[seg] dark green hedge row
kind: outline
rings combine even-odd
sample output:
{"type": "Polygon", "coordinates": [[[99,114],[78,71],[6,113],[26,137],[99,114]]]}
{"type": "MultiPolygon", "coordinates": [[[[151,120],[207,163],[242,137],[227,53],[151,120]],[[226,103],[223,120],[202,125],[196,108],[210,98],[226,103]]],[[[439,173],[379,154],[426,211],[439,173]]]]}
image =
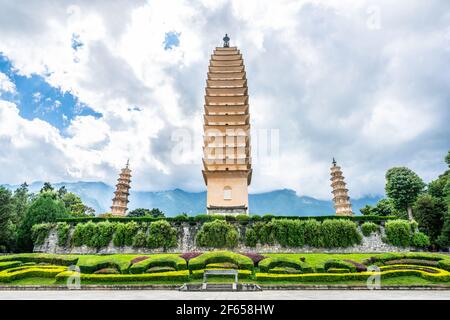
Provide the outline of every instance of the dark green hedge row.
{"type": "Polygon", "coordinates": [[[372,221],[375,222],[383,222],[388,220],[395,219],[395,217],[387,216],[374,216],[370,215],[366,216],[341,217],[337,216],[282,216],[266,215],[262,216],[256,215],[221,216],[200,214],[195,216],[186,216],[182,215],[174,217],[159,218],[149,217],[82,217],[62,218],[57,220],[58,222],[81,223],[90,221],[95,222],[102,222],[106,220],[113,222],[128,222],[132,221],[139,222],[151,222],[159,220],[166,220],[170,222],[180,223],[183,222],[194,223],[210,221],[218,219],[234,222],[246,223],[260,221],[269,221],[273,219],[303,220],[307,220],[312,218],[318,221],[321,221],[329,219],[339,219],[350,220],[358,222],[372,221]]]}
{"type": "Polygon", "coordinates": [[[64,255],[48,254],[42,253],[38,254],[34,253],[26,253],[24,254],[14,254],[10,255],[0,256],[0,262],[7,261],[20,261],[23,263],[33,262],[34,263],[46,263],[54,265],[66,266],[75,265],[78,260],[78,256],[64,255]]]}
{"type": "Polygon", "coordinates": [[[189,270],[195,270],[204,269],[208,264],[217,263],[221,263],[228,262],[237,265],[239,269],[248,270],[253,270],[254,264],[252,260],[248,257],[237,253],[226,251],[213,251],[204,253],[196,257],[189,260],[188,265],[189,270]]]}
{"type": "Polygon", "coordinates": [[[297,270],[303,273],[311,273],[315,271],[310,265],[305,262],[288,257],[281,256],[279,257],[270,257],[262,260],[258,263],[259,267],[262,272],[268,272],[272,269],[277,268],[292,268],[297,270]]]}
{"type": "Polygon", "coordinates": [[[342,219],[328,219],[321,222],[314,219],[303,220],[275,219],[269,222],[258,222],[252,225],[251,229],[247,229],[245,242],[249,246],[256,246],[257,242],[263,245],[271,245],[278,243],[284,247],[302,247],[306,245],[314,247],[325,247],[329,248],[338,247],[349,247],[360,243],[362,239],[361,235],[358,231],[357,224],[353,221],[342,219]]]}

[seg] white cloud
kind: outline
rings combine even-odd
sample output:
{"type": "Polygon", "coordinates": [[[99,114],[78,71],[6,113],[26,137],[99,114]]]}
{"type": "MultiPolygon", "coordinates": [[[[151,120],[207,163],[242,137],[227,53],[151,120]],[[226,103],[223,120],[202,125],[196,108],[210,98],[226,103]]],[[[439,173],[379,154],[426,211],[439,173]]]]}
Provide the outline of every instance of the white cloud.
{"type": "Polygon", "coordinates": [[[2,92],[13,93],[13,94],[16,93],[16,88],[15,84],[11,81],[7,75],[1,72],[0,73],[0,98],[2,94],[2,92]]]}
{"type": "Polygon", "coordinates": [[[176,1],[135,2],[117,1],[114,5],[98,2],[45,2],[22,4],[0,0],[0,51],[11,60],[18,73],[23,75],[40,74],[53,86],[72,93],[103,117],[79,116],[72,120],[64,135],[44,121],[22,119],[14,105],[2,101],[0,139],[3,149],[9,156],[0,159],[7,170],[2,170],[1,182],[17,183],[23,180],[102,180],[113,184],[118,171],[129,156],[133,171],[133,188],[159,190],[178,187],[196,191],[204,188],[201,173],[201,150],[203,95],[209,57],[214,47],[220,45],[224,32],[231,34],[231,42],[239,46],[244,55],[249,82],[252,132],[262,129],[279,129],[280,143],[278,170],[266,171],[255,162],[251,191],[257,192],[287,187],[304,194],[325,198],[330,198],[329,169],[332,155],[342,165],[352,196],[384,192],[384,171],[393,165],[408,165],[426,179],[432,179],[445,169],[442,159],[450,145],[450,112],[448,108],[450,77],[448,61],[449,41],[449,16],[442,4],[432,3],[426,6],[420,1],[285,1],[176,1]],[[174,159],[173,150],[178,142],[171,137],[178,132],[189,132],[191,148],[178,159],[174,159]],[[164,35],[170,31],[179,33],[179,46],[164,51],[164,35]],[[75,51],[72,46],[73,35],[83,45],[75,51]],[[46,155],[31,159],[30,155],[37,152],[46,155]],[[378,9],[379,17],[373,16],[372,6],[378,9]],[[371,28],[378,17],[380,28],[371,28]]]}

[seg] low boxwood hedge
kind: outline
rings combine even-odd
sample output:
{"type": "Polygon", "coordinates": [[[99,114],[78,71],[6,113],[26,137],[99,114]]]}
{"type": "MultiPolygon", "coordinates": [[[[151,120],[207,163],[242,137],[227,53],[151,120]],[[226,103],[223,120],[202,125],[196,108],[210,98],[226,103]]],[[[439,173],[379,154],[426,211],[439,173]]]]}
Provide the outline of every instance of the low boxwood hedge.
{"type": "Polygon", "coordinates": [[[437,267],[441,269],[443,269],[447,271],[450,271],[450,260],[440,260],[442,261],[438,261],[437,267]]]}
{"type": "Polygon", "coordinates": [[[147,269],[145,273],[155,273],[162,272],[177,271],[176,269],[172,267],[156,266],[157,267],[152,267],[148,269],[147,269]]]}
{"type": "MultiPolygon", "coordinates": [[[[155,273],[133,274],[121,274],[117,275],[111,274],[79,274],[81,283],[86,282],[100,283],[105,282],[138,282],[151,281],[174,282],[178,283],[189,281],[189,270],[180,270],[182,271],[163,272],[155,273]]],[[[62,272],[56,275],[56,279],[58,282],[62,282],[66,281],[69,277],[78,275],[77,273],[72,271],[65,271],[67,272],[62,272]]]]}
{"type": "Polygon", "coordinates": [[[0,271],[7,269],[14,268],[22,265],[22,262],[20,261],[7,261],[3,262],[0,262],[0,271]]]}
{"type": "Polygon", "coordinates": [[[281,274],[298,274],[302,273],[302,271],[298,269],[290,267],[276,267],[271,269],[270,269],[268,273],[281,274]]]}
{"type": "Polygon", "coordinates": [[[383,278],[399,277],[406,276],[417,276],[430,281],[437,282],[445,282],[450,281],[450,272],[442,270],[438,273],[431,273],[420,270],[387,270],[389,271],[373,272],[347,273],[330,273],[300,274],[282,274],[260,273],[255,273],[256,280],[260,282],[271,282],[288,281],[293,283],[296,282],[322,282],[355,281],[366,281],[370,276],[379,275],[383,278]]]}
{"type": "Polygon", "coordinates": [[[226,251],[213,251],[204,253],[196,257],[189,260],[188,266],[190,270],[195,270],[204,269],[208,264],[215,263],[221,263],[228,262],[237,265],[239,269],[252,270],[254,265],[252,260],[248,257],[237,253],[226,251]]]}
{"type": "Polygon", "coordinates": [[[149,269],[155,267],[170,267],[176,270],[186,270],[187,266],[186,261],[182,258],[176,255],[154,255],[156,256],[151,256],[147,259],[138,262],[134,264],[129,268],[129,272],[133,274],[140,274],[145,272],[149,269]]]}
{"type": "Polygon", "coordinates": [[[346,268],[329,268],[327,271],[327,273],[349,273],[349,270],[346,268]]]}
{"type": "Polygon", "coordinates": [[[76,264],[78,260],[78,256],[68,255],[47,254],[43,253],[25,253],[23,254],[15,254],[0,256],[0,262],[9,261],[33,262],[36,263],[46,263],[54,265],[60,265],[67,266],[76,264]]]}
{"type": "Polygon", "coordinates": [[[293,268],[298,270],[304,273],[309,273],[314,272],[313,268],[308,264],[299,260],[289,257],[281,256],[279,257],[270,257],[263,260],[259,262],[259,267],[262,272],[268,272],[270,269],[283,267],[288,268],[293,268]]]}
{"type": "MultiPolygon", "coordinates": [[[[248,270],[238,270],[238,279],[247,279],[251,278],[252,275],[252,271],[248,270]]],[[[203,278],[203,275],[205,270],[193,270],[191,276],[192,279],[198,279],[203,278]]],[[[217,278],[219,277],[222,278],[233,278],[234,280],[234,275],[218,275],[217,278]]],[[[207,269],[210,270],[224,270],[222,269],[207,269]]],[[[212,275],[211,277],[217,277],[213,275],[212,275]]]]}
{"type": "Polygon", "coordinates": [[[15,280],[32,277],[48,278],[52,278],[68,269],[62,266],[28,266],[26,267],[20,267],[17,269],[10,269],[0,272],[0,282],[7,283],[15,280]]]}
{"type": "Polygon", "coordinates": [[[437,261],[442,260],[446,258],[444,255],[438,254],[425,253],[417,252],[407,252],[405,253],[386,253],[371,257],[363,260],[363,264],[368,265],[380,263],[385,263],[386,261],[404,259],[417,259],[424,260],[437,261]]]}
{"type": "Polygon", "coordinates": [[[95,256],[91,255],[85,256],[81,256],[77,264],[80,269],[81,273],[93,273],[98,270],[106,268],[114,268],[118,270],[122,273],[127,273],[131,263],[130,261],[131,257],[126,255],[122,255],[118,254],[118,255],[113,254],[111,255],[95,256]]]}
{"type": "Polygon", "coordinates": [[[324,264],[324,268],[328,273],[329,271],[329,269],[345,269],[349,272],[356,272],[357,270],[357,268],[351,263],[344,261],[336,259],[329,259],[331,260],[327,260],[324,264]]]}

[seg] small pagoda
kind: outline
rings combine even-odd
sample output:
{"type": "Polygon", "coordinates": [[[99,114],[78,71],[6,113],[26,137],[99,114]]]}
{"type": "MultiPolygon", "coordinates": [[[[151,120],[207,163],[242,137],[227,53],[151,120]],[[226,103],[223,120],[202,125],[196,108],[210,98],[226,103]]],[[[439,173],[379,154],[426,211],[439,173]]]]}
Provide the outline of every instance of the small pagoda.
{"type": "Polygon", "coordinates": [[[129,160],[128,160],[125,168],[122,169],[116,184],[116,190],[114,193],[114,198],[112,199],[111,214],[117,216],[124,216],[126,215],[128,200],[130,186],[131,180],[131,171],[129,168],[129,160]]]}
{"type": "Polygon", "coordinates": [[[344,180],[344,177],[342,173],[341,167],[337,166],[335,158],[333,158],[331,170],[331,179],[332,183],[331,184],[333,196],[334,196],[333,201],[337,216],[352,216],[353,214],[350,199],[348,195],[348,189],[346,189],[346,184],[344,180]]]}

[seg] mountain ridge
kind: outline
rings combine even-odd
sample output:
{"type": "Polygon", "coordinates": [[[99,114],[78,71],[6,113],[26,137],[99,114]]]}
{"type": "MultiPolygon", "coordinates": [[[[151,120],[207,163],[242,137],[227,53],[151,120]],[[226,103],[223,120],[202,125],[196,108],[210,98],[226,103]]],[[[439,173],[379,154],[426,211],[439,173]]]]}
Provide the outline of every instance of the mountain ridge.
{"type": "MultiPolygon", "coordinates": [[[[332,200],[321,200],[305,195],[301,196],[297,195],[295,191],[290,189],[280,189],[267,192],[249,194],[249,212],[252,214],[268,214],[288,216],[314,216],[335,215],[332,200]]],[[[190,215],[200,214],[205,213],[206,203],[206,191],[196,192],[189,192],[175,187],[175,189],[162,191],[130,191],[129,206],[130,210],[141,207],[146,208],[158,208],[165,212],[166,216],[174,216],[184,212],[190,215]]],[[[97,214],[109,211],[113,196],[114,188],[106,183],[97,181],[78,181],[76,182],[65,182],[53,183],[52,186],[56,189],[64,185],[68,191],[73,192],[81,197],[84,203],[93,208],[97,214]]],[[[353,210],[356,214],[360,214],[359,209],[367,205],[372,205],[378,202],[384,196],[378,195],[370,195],[356,199],[351,199],[353,210]]],[[[43,182],[37,181],[29,185],[30,192],[37,192],[41,189],[43,182]]],[[[14,190],[19,186],[17,185],[2,184],[8,189],[14,190]]]]}

